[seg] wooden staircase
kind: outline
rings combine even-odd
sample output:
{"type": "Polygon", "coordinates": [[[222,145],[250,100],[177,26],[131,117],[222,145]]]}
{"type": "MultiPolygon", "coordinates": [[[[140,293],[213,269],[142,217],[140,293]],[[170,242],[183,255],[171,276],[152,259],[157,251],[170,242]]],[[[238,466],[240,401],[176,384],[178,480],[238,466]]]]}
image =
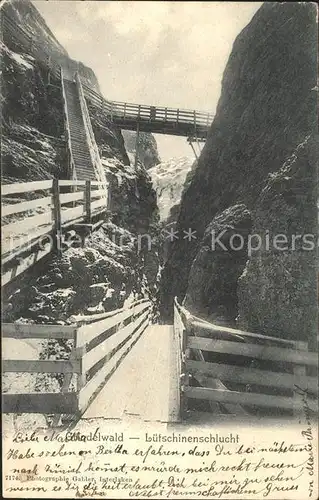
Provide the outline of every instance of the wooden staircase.
{"type": "Polygon", "coordinates": [[[97,180],[87,138],[81,106],[79,93],[76,83],[65,78],[63,78],[63,83],[66,107],[67,123],[69,131],[69,143],[70,151],[73,162],[74,173],[77,180],[97,180]]]}

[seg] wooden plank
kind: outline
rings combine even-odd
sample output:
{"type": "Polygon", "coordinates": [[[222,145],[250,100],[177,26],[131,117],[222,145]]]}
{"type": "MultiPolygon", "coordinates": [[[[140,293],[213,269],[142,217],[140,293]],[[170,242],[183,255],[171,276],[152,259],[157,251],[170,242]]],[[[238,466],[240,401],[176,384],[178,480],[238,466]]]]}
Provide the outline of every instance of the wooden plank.
{"type": "Polygon", "coordinates": [[[59,186],[85,186],[85,181],[75,180],[59,180],[59,186]]]}
{"type": "Polygon", "coordinates": [[[6,238],[11,234],[17,234],[15,235],[23,234],[27,234],[30,228],[34,228],[39,226],[50,225],[50,229],[53,219],[51,210],[47,212],[42,214],[28,217],[18,221],[4,225],[2,229],[3,229],[3,237],[6,238]]]}
{"type": "Polygon", "coordinates": [[[62,254],[62,222],[61,213],[60,192],[60,188],[58,179],[54,179],[52,188],[53,200],[54,227],[54,248],[60,258],[62,254]]]}
{"type": "Polygon", "coordinates": [[[82,216],[83,215],[84,217],[85,209],[84,205],[81,205],[74,208],[66,209],[68,210],[63,210],[61,214],[62,225],[67,222],[73,221],[74,220],[82,216]]]}
{"type": "Polygon", "coordinates": [[[91,187],[93,188],[97,188],[101,186],[105,186],[105,182],[97,181],[91,181],[91,187]]]}
{"type": "Polygon", "coordinates": [[[58,414],[69,413],[69,414],[76,413],[78,408],[78,400],[77,393],[73,392],[63,394],[59,393],[47,393],[17,394],[2,394],[2,413],[36,413],[49,414],[54,413],[58,414]]]}
{"type": "Polygon", "coordinates": [[[78,325],[80,321],[81,322],[88,324],[102,320],[113,316],[127,310],[127,309],[131,309],[141,303],[149,302],[149,298],[144,298],[138,300],[127,306],[118,309],[103,313],[99,313],[91,315],[85,316],[87,315],[76,315],[72,316],[72,320],[74,317],[74,322],[77,322],[78,325]]]}
{"type": "MultiPolygon", "coordinates": [[[[294,347],[295,342],[292,340],[288,340],[275,337],[258,334],[248,332],[232,328],[216,325],[194,317],[194,319],[190,319],[190,323],[191,323],[195,330],[201,333],[207,332],[209,334],[214,334],[219,333],[224,334],[228,336],[234,336],[244,340],[245,338],[249,339],[268,340],[280,343],[294,347]]],[[[200,335],[203,337],[205,335],[200,335]]]]}
{"type": "Polygon", "coordinates": [[[91,199],[92,195],[91,190],[91,181],[89,180],[86,181],[85,190],[85,207],[86,221],[87,223],[91,223],[91,199]]]}
{"type": "Polygon", "coordinates": [[[80,327],[77,331],[77,336],[76,347],[81,347],[88,344],[100,334],[104,332],[117,325],[132,315],[142,311],[148,307],[149,307],[150,303],[148,302],[137,305],[134,309],[130,308],[124,310],[120,313],[112,316],[101,321],[80,327]]]}
{"type": "Polygon", "coordinates": [[[184,324],[182,320],[178,309],[175,304],[174,309],[174,328],[175,342],[177,343],[178,361],[179,382],[178,386],[179,398],[178,411],[179,409],[179,418],[183,419],[187,409],[187,399],[184,393],[184,384],[189,385],[189,380],[188,373],[185,368],[185,349],[186,345],[187,333],[184,324]]]}
{"type": "Polygon", "coordinates": [[[77,331],[77,327],[66,325],[54,325],[32,324],[6,323],[2,323],[1,330],[3,338],[30,339],[35,339],[39,338],[46,339],[74,339],[77,331]]]}
{"type": "Polygon", "coordinates": [[[23,235],[19,235],[16,237],[12,236],[8,238],[10,242],[8,249],[7,246],[8,241],[3,238],[2,242],[3,246],[2,251],[2,259],[1,261],[3,265],[17,258],[22,254],[26,252],[32,253],[32,247],[36,246],[37,243],[41,243],[43,247],[50,243],[49,238],[47,244],[45,243],[44,238],[45,236],[50,234],[54,224],[49,225],[41,228],[37,228],[33,231],[30,232],[27,236],[23,235]]]}
{"type": "Polygon", "coordinates": [[[148,320],[149,315],[149,311],[144,312],[137,320],[122,328],[111,340],[113,339],[113,343],[107,347],[108,352],[103,356],[89,368],[87,372],[86,372],[89,379],[97,373],[104,365],[107,362],[115,356],[117,352],[125,346],[135,334],[139,327],[148,320]]]}
{"type": "MultiPolygon", "coordinates": [[[[219,378],[210,378],[204,375],[199,373],[197,377],[201,385],[213,389],[223,390],[227,390],[227,388],[222,382],[219,378]]],[[[224,403],[224,406],[229,413],[232,414],[247,415],[247,412],[241,405],[237,404],[224,403]]],[[[215,414],[220,414],[221,412],[220,403],[213,401],[209,401],[210,411],[215,414]]],[[[196,335],[197,333],[189,321],[190,313],[185,311],[183,314],[185,317],[190,333],[196,335]]],[[[201,362],[205,362],[204,356],[202,350],[193,350],[193,354],[195,354],[196,359],[201,362]]],[[[188,348],[186,352],[190,352],[188,348]]],[[[186,369],[185,368],[185,372],[188,373],[186,369]]],[[[183,308],[180,309],[183,310],[183,308]]]]}
{"type": "Polygon", "coordinates": [[[106,211],[107,209],[107,198],[105,197],[103,198],[101,198],[91,203],[91,209],[92,213],[93,211],[103,207],[106,211]]]}
{"type": "Polygon", "coordinates": [[[113,335],[107,338],[102,342],[85,354],[82,359],[82,368],[83,372],[86,372],[103,358],[107,359],[113,357],[106,355],[111,354],[112,350],[127,338],[134,330],[140,324],[144,321],[148,314],[148,309],[135,321],[134,320],[130,323],[124,327],[120,329],[113,335]]]}
{"type": "Polygon", "coordinates": [[[192,349],[200,349],[206,351],[245,356],[263,360],[267,360],[278,361],[309,365],[317,365],[318,361],[317,354],[313,352],[302,353],[302,352],[284,348],[272,347],[261,345],[239,343],[230,341],[216,340],[212,340],[200,337],[188,337],[188,347],[192,349]]]}
{"type": "MultiPolygon", "coordinates": [[[[305,389],[305,387],[299,382],[300,378],[302,378],[306,376],[306,366],[304,365],[295,365],[294,368],[295,385],[300,388],[305,389]]],[[[295,390],[293,396],[295,409],[295,413],[298,413],[298,409],[303,403],[303,397],[298,390],[295,390]]],[[[296,342],[295,348],[299,350],[300,351],[306,351],[308,350],[308,346],[306,342],[298,341],[300,342],[296,342]]]]}
{"type": "Polygon", "coordinates": [[[218,378],[222,380],[245,384],[253,384],[293,390],[294,383],[299,383],[299,386],[307,389],[314,393],[318,392],[317,377],[308,377],[304,375],[296,378],[293,374],[289,374],[280,372],[273,372],[238,366],[190,360],[186,360],[186,369],[195,376],[198,374],[203,374],[207,376],[218,378]]]}
{"type": "Polygon", "coordinates": [[[15,183],[3,185],[1,187],[1,195],[4,196],[19,193],[33,192],[34,191],[50,189],[52,188],[52,180],[46,180],[44,181],[40,181],[20,183],[15,183]]]}
{"type": "Polygon", "coordinates": [[[73,202],[73,201],[84,200],[84,192],[82,191],[78,191],[80,192],[68,193],[60,193],[60,203],[63,204],[73,202]]]}
{"type": "Polygon", "coordinates": [[[64,131],[67,141],[67,159],[68,175],[73,178],[75,174],[75,168],[73,155],[71,141],[70,127],[69,122],[68,107],[65,88],[63,68],[61,66],[60,71],[60,78],[62,93],[63,104],[64,126],[64,131]]]}
{"type": "Polygon", "coordinates": [[[21,373],[19,372],[38,373],[80,373],[80,361],[56,360],[8,360],[4,359],[2,362],[2,368],[3,372],[14,372],[21,373]]]}
{"type": "Polygon", "coordinates": [[[7,205],[2,207],[2,212],[1,216],[4,217],[9,215],[14,214],[20,213],[25,211],[34,209],[38,207],[39,207],[43,208],[51,205],[52,203],[52,198],[53,197],[49,196],[48,197],[44,197],[33,200],[23,202],[14,204],[7,205]]]}
{"type": "Polygon", "coordinates": [[[82,414],[104,386],[106,382],[114,372],[119,365],[134,346],[144,332],[148,325],[148,320],[145,323],[141,325],[127,345],[126,345],[111,358],[81,390],[79,396],[79,408],[82,414]]]}
{"type": "Polygon", "coordinates": [[[189,324],[196,333],[196,336],[203,338],[216,339],[234,341],[241,342],[245,342],[245,338],[238,332],[237,334],[235,333],[229,332],[225,330],[218,329],[218,327],[215,328],[213,325],[203,326],[201,322],[197,321],[189,320],[189,324]]]}
{"type": "Polygon", "coordinates": [[[105,200],[105,189],[99,189],[97,190],[92,190],[91,193],[91,198],[104,197],[105,200]]]}
{"type": "Polygon", "coordinates": [[[2,286],[4,286],[33,265],[44,257],[51,252],[51,245],[42,250],[36,250],[26,257],[20,259],[18,264],[14,264],[10,270],[3,273],[2,276],[2,286]]]}
{"type": "MultiPolygon", "coordinates": [[[[184,389],[188,398],[204,400],[215,401],[222,403],[239,404],[247,406],[257,406],[271,408],[277,408],[290,410],[294,409],[294,402],[293,398],[282,396],[278,396],[262,394],[231,391],[226,391],[208,388],[188,387],[184,389]]],[[[317,412],[314,402],[308,401],[311,410],[317,412]]],[[[302,405],[298,410],[302,411],[302,405]]]]}

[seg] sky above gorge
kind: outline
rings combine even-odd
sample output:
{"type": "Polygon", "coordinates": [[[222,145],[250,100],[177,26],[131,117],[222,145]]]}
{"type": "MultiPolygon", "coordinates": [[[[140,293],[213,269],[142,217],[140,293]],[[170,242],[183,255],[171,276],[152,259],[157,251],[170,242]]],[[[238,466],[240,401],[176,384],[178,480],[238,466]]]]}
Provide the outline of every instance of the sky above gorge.
{"type": "MultiPolygon", "coordinates": [[[[107,99],[139,103],[176,107],[214,112],[220,95],[222,75],[236,37],[249,22],[260,6],[261,2],[188,2],[166,1],[133,1],[33,0],[33,2],[58,40],[65,48],[71,57],[82,62],[93,69],[98,79],[102,93],[107,99]]],[[[185,138],[164,136],[156,134],[161,159],[166,160],[171,157],[184,156],[192,156],[192,151],[185,138]]]]}

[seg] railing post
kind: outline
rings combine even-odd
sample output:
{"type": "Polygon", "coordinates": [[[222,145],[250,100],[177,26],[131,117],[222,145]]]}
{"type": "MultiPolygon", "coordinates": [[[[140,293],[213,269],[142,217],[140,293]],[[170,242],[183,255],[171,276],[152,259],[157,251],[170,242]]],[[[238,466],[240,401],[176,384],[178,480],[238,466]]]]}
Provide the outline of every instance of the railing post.
{"type": "Polygon", "coordinates": [[[139,136],[139,123],[137,122],[136,136],[135,151],[135,162],[134,166],[136,170],[137,167],[138,161],[138,154],[139,136]]]}
{"type": "Polygon", "coordinates": [[[181,356],[182,354],[181,369],[182,378],[181,382],[180,401],[180,405],[181,419],[183,420],[187,414],[188,404],[187,397],[185,392],[185,388],[189,386],[189,375],[186,369],[186,361],[188,357],[187,342],[188,331],[187,330],[187,325],[184,324],[184,327],[181,333],[181,339],[180,337],[181,345],[181,356]]]}
{"type": "Polygon", "coordinates": [[[54,242],[55,250],[60,258],[62,254],[62,230],[61,207],[60,198],[59,179],[53,179],[52,191],[53,197],[53,206],[54,228],[54,236],[55,240],[54,242]]]}
{"type": "Polygon", "coordinates": [[[89,180],[87,180],[85,184],[85,209],[86,219],[87,223],[91,224],[91,181],[89,180]]]}

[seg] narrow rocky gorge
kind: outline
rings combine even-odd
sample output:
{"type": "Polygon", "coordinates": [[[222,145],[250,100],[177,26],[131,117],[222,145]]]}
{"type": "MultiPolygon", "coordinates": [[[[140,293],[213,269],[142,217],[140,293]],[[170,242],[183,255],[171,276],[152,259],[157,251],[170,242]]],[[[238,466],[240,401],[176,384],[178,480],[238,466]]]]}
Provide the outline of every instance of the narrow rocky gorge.
{"type": "MultiPolygon", "coordinates": [[[[292,238],[298,233],[315,235],[317,230],[316,183],[317,170],[316,155],[318,146],[315,137],[317,93],[315,67],[315,10],[311,5],[264,4],[235,41],[223,76],[221,97],[206,143],[197,163],[184,158],[161,163],[155,139],[151,134],[141,133],[138,147],[138,159],[135,163],[136,133],[117,129],[102,110],[88,102],[94,133],[111,191],[111,210],[101,229],[87,238],[85,247],[65,250],[61,261],[43,262],[26,274],[8,297],[6,308],[7,319],[45,322],[68,321],[71,316],[106,311],[120,306],[133,294],[156,296],[159,291],[163,319],[171,319],[173,298],[177,296],[190,311],[215,322],[280,336],[300,337],[300,331],[315,332],[316,301],[315,255],[298,244],[291,249],[292,238]],[[282,251],[265,248],[266,235],[275,236],[279,232],[288,236],[288,248],[282,251]],[[163,237],[162,228],[174,227],[180,235],[192,228],[197,236],[190,240],[181,237],[169,244],[163,237]],[[136,236],[148,233],[152,238],[152,246],[137,253],[136,236]],[[261,239],[260,248],[250,252],[251,235],[261,239]],[[212,235],[222,234],[216,249],[212,249],[212,235]],[[243,244],[239,251],[231,245],[236,235],[243,244]],[[159,263],[165,263],[159,288],[159,263]],[[126,244],[119,246],[118,242],[124,234],[126,244]]],[[[3,87],[2,158],[4,182],[67,177],[67,162],[60,80],[21,43],[5,40],[2,44],[3,87]]],[[[31,3],[15,0],[5,7],[11,17],[32,33],[34,44],[42,44],[55,60],[71,60],[31,3]]],[[[82,79],[96,91],[100,92],[98,82],[92,70],[81,63],[76,63],[82,79]]]]}

